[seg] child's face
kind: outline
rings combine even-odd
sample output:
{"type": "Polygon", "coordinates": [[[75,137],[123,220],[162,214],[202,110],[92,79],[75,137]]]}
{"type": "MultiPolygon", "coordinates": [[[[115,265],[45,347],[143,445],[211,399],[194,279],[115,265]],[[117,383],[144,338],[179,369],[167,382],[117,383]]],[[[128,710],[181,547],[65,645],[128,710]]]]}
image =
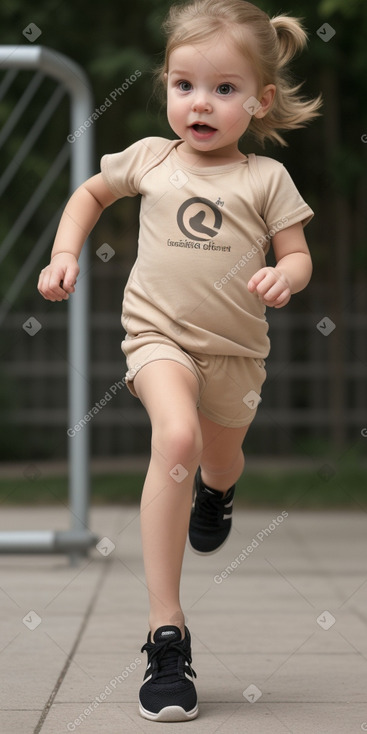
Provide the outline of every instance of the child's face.
{"type": "Polygon", "coordinates": [[[220,42],[181,46],[172,51],[169,58],[167,81],[167,112],[169,124],[175,133],[186,142],[182,145],[189,154],[195,152],[207,157],[217,155],[238,157],[238,140],[245,132],[251,120],[251,114],[243,106],[250,97],[256,98],[263,106],[255,113],[257,118],[265,115],[272,102],[275,91],[275,85],[269,85],[262,90],[260,100],[256,78],[251,65],[235,47],[230,48],[230,39],[224,39],[220,42]]]}

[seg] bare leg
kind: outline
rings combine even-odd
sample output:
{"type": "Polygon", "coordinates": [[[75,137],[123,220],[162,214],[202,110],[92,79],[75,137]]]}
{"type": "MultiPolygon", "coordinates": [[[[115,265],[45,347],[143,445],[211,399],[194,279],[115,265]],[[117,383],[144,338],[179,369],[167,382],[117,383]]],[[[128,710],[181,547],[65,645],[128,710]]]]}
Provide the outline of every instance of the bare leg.
{"type": "Polygon", "coordinates": [[[223,491],[227,490],[236,482],[243,472],[245,461],[242,449],[242,444],[248,430],[249,426],[237,428],[227,428],[211,421],[199,411],[199,419],[202,432],[203,446],[202,456],[200,462],[202,479],[205,484],[211,488],[223,491]]]}
{"type": "Polygon", "coordinates": [[[152,442],[151,459],[143,490],[141,502],[141,529],[145,572],[149,595],[150,606],[149,623],[152,634],[161,625],[174,624],[180,628],[184,638],[184,615],[181,608],[179,593],[181,572],[189,521],[192,498],[193,479],[201,458],[202,440],[197,408],[198,381],[188,368],[171,360],[158,360],[143,367],[135,377],[134,387],[150,418],[152,427],[152,442]]]}

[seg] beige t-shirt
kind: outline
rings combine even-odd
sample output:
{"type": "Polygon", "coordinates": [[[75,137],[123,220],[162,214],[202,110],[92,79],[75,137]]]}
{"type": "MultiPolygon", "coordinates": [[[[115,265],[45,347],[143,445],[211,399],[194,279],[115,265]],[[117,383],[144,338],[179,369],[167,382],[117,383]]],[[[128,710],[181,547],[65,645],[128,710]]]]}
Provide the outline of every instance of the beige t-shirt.
{"type": "Polygon", "coordinates": [[[129,339],[144,332],[157,332],[167,336],[188,352],[266,358],[270,348],[265,310],[257,295],[248,292],[247,283],[254,273],[266,265],[265,257],[273,235],[278,231],[297,222],[308,224],[314,213],[301,197],[290,176],[281,163],[267,157],[249,154],[246,159],[222,166],[200,168],[187,166],[175,151],[183,141],[148,136],[121,152],[103,156],[101,163],[102,175],[109,189],[118,197],[141,195],[140,228],[137,259],[131,271],[124,293],[122,323],[129,339]]]}

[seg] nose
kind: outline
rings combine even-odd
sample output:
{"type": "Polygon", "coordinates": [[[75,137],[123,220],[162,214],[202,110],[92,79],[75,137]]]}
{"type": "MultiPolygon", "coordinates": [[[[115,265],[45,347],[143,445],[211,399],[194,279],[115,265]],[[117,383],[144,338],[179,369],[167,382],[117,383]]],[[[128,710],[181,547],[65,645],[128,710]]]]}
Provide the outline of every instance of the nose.
{"type": "Polygon", "coordinates": [[[204,90],[198,90],[196,93],[192,103],[192,110],[199,113],[204,112],[212,112],[212,106],[209,100],[208,95],[204,90]]]}

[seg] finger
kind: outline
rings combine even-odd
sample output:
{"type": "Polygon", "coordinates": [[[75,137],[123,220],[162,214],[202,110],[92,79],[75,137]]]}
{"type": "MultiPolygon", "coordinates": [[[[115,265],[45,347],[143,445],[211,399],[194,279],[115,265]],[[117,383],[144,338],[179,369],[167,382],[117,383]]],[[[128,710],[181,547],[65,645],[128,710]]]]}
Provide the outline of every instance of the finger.
{"type": "Polygon", "coordinates": [[[65,268],[54,267],[50,272],[50,276],[48,286],[50,292],[55,296],[57,300],[65,298],[65,294],[66,292],[63,286],[63,282],[65,273],[65,268]]]}
{"type": "MultiPolygon", "coordinates": [[[[276,287],[277,283],[276,279],[274,277],[273,273],[266,273],[262,279],[257,285],[256,289],[259,295],[263,297],[269,292],[270,292],[273,287],[276,287]]],[[[279,292],[276,294],[279,295],[279,292]]],[[[283,285],[282,287],[284,287],[284,283],[283,285]]]]}
{"type": "Polygon", "coordinates": [[[268,289],[261,293],[261,294],[265,301],[271,301],[275,302],[281,295],[285,290],[288,290],[288,288],[285,288],[284,283],[278,282],[274,283],[270,283],[268,289]]]}
{"type": "Polygon", "coordinates": [[[290,289],[286,289],[285,291],[276,298],[268,299],[266,298],[262,299],[266,306],[275,307],[273,308],[278,308],[282,307],[286,305],[290,299],[291,295],[290,289]]]}
{"type": "Polygon", "coordinates": [[[48,272],[47,268],[44,268],[40,273],[38,281],[37,288],[38,290],[43,291],[45,290],[45,285],[48,281],[48,275],[47,277],[48,272]]]}
{"type": "Polygon", "coordinates": [[[65,281],[60,281],[60,287],[67,296],[75,291],[75,287],[71,285],[69,286],[65,286],[65,281]]]}
{"type": "Polygon", "coordinates": [[[43,297],[48,300],[55,300],[52,293],[49,290],[48,283],[49,285],[49,273],[47,269],[44,269],[40,274],[38,284],[37,286],[38,290],[43,297]]]}
{"type": "Polygon", "coordinates": [[[39,291],[42,286],[43,280],[43,271],[41,271],[41,272],[38,279],[37,288],[39,291]]]}
{"type": "Polygon", "coordinates": [[[248,284],[248,288],[251,292],[255,291],[259,283],[265,278],[268,273],[265,269],[261,269],[255,273],[249,281],[248,284]]]}
{"type": "Polygon", "coordinates": [[[63,272],[58,268],[57,270],[53,268],[51,269],[46,269],[43,277],[43,281],[41,285],[41,292],[43,296],[49,300],[54,301],[62,301],[67,295],[63,289],[60,285],[60,280],[61,282],[63,276],[63,272]]]}
{"type": "Polygon", "coordinates": [[[291,297],[291,293],[289,289],[286,292],[279,297],[274,305],[275,308],[280,308],[286,305],[289,301],[291,297]]]}
{"type": "Polygon", "coordinates": [[[63,280],[63,284],[62,286],[66,292],[75,292],[75,286],[78,274],[79,274],[79,267],[68,267],[65,273],[63,280]]]}

